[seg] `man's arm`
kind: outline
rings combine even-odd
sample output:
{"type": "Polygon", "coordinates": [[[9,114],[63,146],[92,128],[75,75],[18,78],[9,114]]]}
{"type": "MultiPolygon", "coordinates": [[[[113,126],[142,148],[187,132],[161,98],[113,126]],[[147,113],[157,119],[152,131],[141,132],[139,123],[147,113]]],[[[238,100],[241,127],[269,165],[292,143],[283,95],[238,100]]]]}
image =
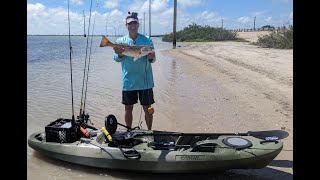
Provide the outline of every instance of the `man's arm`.
{"type": "Polygon", "coordinates": [[[153,52],[152,52],[147,55],[147,59],[148,59],[150,63],[154,63],[156,59],[154,50],[153,52]]]}
{"type": "MultiPolygon", "coordinates": [[[[156,60],[155,51],[152,52],[147,55],[147,59],[148,59],[150,63],[154,63],[156,60]]],[[[149,38],[150,42],[150,46],[154,47],[153,43],[150,37],[149,38]]]]}
{"type": "Polygon", "coordinates": [[[124,48],[116,47],[113,48],[115,52],[114,55],[113,59],[118,62],[121,62],[122,61],[122,57],[125,55],[121,54],[124,52],[124,48]]]}

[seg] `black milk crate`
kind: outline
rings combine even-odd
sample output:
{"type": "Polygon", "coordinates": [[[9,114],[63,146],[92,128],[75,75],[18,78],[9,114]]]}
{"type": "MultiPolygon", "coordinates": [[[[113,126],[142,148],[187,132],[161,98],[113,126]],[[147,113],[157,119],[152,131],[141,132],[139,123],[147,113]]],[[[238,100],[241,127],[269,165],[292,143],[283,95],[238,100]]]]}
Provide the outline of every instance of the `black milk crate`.
{"type": "Polygon", "coordinates": [[[46,141],[49,142],[69,143],[75,142],[77,139],[76,132],[72,132],[75,130],[72,127],[71,119],[66,119],[60,118],[55,121],[51,122],[49,125],[45,126],[46,141]]]}

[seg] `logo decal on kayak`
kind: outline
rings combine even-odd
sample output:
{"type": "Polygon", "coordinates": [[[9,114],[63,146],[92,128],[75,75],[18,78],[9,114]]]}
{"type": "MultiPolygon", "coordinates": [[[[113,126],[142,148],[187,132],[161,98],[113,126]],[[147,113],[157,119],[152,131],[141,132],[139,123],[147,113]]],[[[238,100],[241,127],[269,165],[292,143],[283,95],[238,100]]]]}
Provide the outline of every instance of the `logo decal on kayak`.
{"type": "Polygon", "coordinates": [[[204,161],[205,159],[205,155],[176,155],[175,158],[176,161],[204,161]]]}

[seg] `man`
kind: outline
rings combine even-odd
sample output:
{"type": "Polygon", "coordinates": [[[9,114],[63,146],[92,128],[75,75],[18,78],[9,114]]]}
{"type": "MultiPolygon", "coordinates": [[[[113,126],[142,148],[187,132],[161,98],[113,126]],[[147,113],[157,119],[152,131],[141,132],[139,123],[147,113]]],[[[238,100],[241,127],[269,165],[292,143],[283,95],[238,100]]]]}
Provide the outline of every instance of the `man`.
{"type": "MultiPolygon", "coordinates": [[[[138,98],[143,108],[145,115],[145,119],[148,130],[151,130],[152,126],[153,118],[153,109],[151,106],[154,102],[153,91],[154,83],[151,63],[155,63],[156,59],[154,51],[150,53],[146,56],[142,56],[142,57],[135,61],[134,62],[134,57],[127,56],[123,54],[124,49],[120,47],[114,47],[115,54],[113,59],[118,62],[121,62],[122,70],[122,102],[125,106],[125,117],[124,115],[126,126],[131,128],[132,126],[133,115],[132,114],[134,104],[138,103],[138,98]]],[[[128,30],[128,34],[116,40],[116,42],[124,44],[141,46],[142,45],[153,46],[153,42],[150,38],[138,33],[139,21],[137,15],[139,14],[132,12],[131,14],[129,11],[125,24],[128,30]]]]}

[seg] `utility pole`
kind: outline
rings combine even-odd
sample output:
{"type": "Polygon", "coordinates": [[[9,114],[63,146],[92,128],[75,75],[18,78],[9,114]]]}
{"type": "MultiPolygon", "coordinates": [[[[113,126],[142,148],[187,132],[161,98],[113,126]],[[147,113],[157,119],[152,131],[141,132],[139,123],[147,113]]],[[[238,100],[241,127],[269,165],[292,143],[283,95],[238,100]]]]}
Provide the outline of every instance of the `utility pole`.
{"type": "Polygon", "coordinates": [[[177,48],[176,47],[176,25],[177,11],[177,0],[174,0],[174,12],[173,27],[173,49],[177,48]]]}
{"type": "Polygon", "coordinates": [[[108,31],[107,27],[108,21],[106,19],[106,36],[108,36],[108,31]]]}
{"type": "Polygon", "coordinates": [[[144,28],[143,33],[145,36],[145,12],[143,13],[144,15],[144,19],[143,20],[144,24],[144,28]]]}
{"type": "Polygon", "coordinates": [[[253,28],[255,31],[255,26],[256,16],[254,18],[254,28],[253,28]]]}
{"type": "Polygon", "coordinates": [[[149,35],[151,38],[151,0],[149,0],[149,35]]]}
{"type": "Polygon", "coordinates": [[[223,28],[223,18],[222,20],[222,30],[223,28]]]}

